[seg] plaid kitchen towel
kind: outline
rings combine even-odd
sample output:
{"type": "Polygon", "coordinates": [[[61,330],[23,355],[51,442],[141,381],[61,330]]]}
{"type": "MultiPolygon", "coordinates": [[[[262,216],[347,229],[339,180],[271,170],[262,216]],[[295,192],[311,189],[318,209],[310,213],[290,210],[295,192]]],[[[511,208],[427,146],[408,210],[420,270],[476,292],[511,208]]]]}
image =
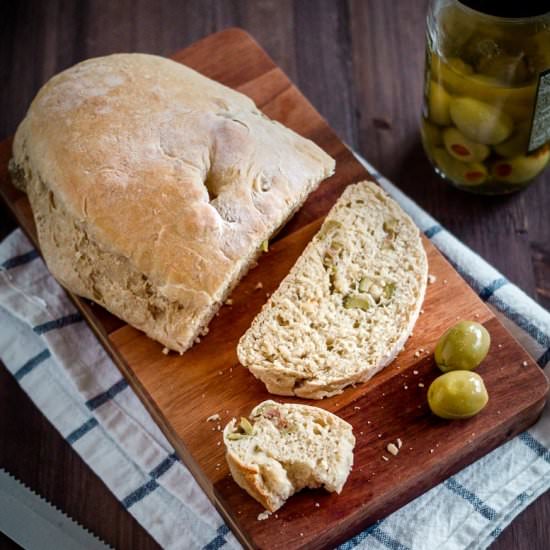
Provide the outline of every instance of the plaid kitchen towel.
{"type": "MultiPolygon", "coordinates": [[[[23,389],[62,435],[110,489],[123,505],[163,548],[204,548],[211,549],[239,547],[238,543],[110,359],[63,291],[50,275],[38,254],[20,230],[16,230],[0,244],[0,357],[23,389]]],[[[550,416],[547,409],[536,426],[512,440],[342,545],[341,549],[362,548],[388,550],[486,548],[515,516],[550,486],[550,416]]],[[[550,362],[550,315],[478,256],[462,244],[388,181],[367,166],[381,184],[413,218],[420,228],[450,260],[468,282],[493,309],[543,368],[550,362]]]]}

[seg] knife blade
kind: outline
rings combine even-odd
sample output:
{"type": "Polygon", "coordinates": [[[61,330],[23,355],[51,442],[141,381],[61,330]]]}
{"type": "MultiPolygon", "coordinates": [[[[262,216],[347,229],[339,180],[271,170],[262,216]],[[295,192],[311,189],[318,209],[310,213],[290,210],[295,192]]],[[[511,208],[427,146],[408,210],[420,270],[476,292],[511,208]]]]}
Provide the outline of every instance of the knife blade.
{"type": "Polygon", "coordinates": [[[111,548],[43,498],[32,491],[5,470],[0,467],[0,531],[24,548],[29,550],[51,548],[67,550],[105,550],[111,548]]]}

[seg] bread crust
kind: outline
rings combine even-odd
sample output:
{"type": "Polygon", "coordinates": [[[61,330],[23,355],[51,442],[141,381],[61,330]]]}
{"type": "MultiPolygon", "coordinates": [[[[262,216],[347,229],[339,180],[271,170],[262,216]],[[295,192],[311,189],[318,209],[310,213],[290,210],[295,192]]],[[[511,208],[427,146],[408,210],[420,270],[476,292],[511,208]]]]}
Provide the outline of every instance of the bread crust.
{"type": "Polygon", "coordinates": [[[426,290],[428,270],[427,258],[418,229],[404,211],[373,182],[363,181],[348,187],[330,212],[321,228],[239,341],[237,352],[239,361],[266,385],[267,390],[272,394],[320,399],[341,393],[345,387],[366,381],[390,363],[403,348],[419,316],[426,290]],[[376,285],[390,283],[396,295],[377,304],[368,294],[367,289],[359,290],[359,282],[364,278],[376,285]],[[350,295],[368,301],[367,312],[357,308],[346,308],[345,301],[350,295]],[[372,255],[356,245],[362,239],[372,255]],[[340,355],[330,350],[332,345],[338,348],[340,355]],[[331,250],[333,239],[338,250],[331,250]],[[325,264],[328,256],[331,265],[325,264]],[[343,275],[340,268],[344,264],[343,275]]]}
{"type": "Polygon", "coordinates": [[[14,138],[12,171],[28,192],[38,228],[38,237],[51,272],[72,292],[92,299],[170,348],[183,353],[204,329],[227,295],[258,256],[261,242],[271,237],[304,201],[309,193],[334,170],[334,161],[317,146],[274,121],[267,119],[249,98],[175,62],[155,56],[140,54],[119,54],[85,61],[53,77],[38,93],[14,138]],[[94,280],[88,279],[74,265],[75,254],[89,255],[88,243],[104,267],[115,259],[123,274],[104,268],[95,271],[94,280]],[[124,303],[116,297],[127,294],[126,279],[142,278],[152,302],[139,296],[124,303]],[[67,231],[87,236],[84,246],[75,235],[65,238],[67,231]],[[98,285],[104,290],[98,298],[98,285]]]}
{"type": "Polygon", "coordinates": [[[283,404],[268,400],[259,404],[251,411],[250,420],[254,425],[252,433],[237,441],[229,438],[237,432],[236,419],[232,419],[224,429],[224,443],[226,447],[226,459],[234,481],[269,511],[273,512],[280,508],[291,495],[305,487],[314,488],[323,487],[327,490],[340,493],[346,481],[353,464],[353,450],[355,443],[351,425],[337,416],[321,408],[297,404],[283,404]],[[289,434],[279,437],[278,447],[272,447],[278,442],[269,441],[266,435],[275,431],[282,432],[293,427],[298,430],[296,435],[301,449],[297,456],[288,442],[289,434]],[[323,435],[322,428],[325,424],[331,428],[323,435]],[[325,454],[319,452],[319,445],[326,447],[325,454]],[[292,424],[288,425],[284,420],[292,417],[292,424]],[[331,462],[323,464],[328,458],[331,462]]]}

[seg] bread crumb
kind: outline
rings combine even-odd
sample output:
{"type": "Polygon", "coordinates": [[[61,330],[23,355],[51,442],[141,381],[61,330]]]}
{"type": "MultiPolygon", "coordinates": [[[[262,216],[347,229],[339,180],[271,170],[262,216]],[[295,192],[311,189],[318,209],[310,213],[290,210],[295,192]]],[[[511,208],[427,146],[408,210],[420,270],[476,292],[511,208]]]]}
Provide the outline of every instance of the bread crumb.
{"type": "Polygon", "coordinates": [[[271,294],[272,293],[267,292],[266,295],[267,298],[269,298],[271,294]]]}
{"type": "Polygon", "coordinates": [[[420,314],[423,314],[424,313],[424,309],[420,309],[420,314]]]}
{"type": "Polygon", "coordinates": [[[367,420],[367,424],[369,424],[370,426],[371,422],[370,420],[369,420],[367,420]]]}
{"type": "Polygon", "coordinates": [[[267,510],[264,511],[257,516],[257,520],[260,521],[262,521],[268,519],[271,514],[272,513],[267,510]]]}
{"type": "Polygon", "coordinates": [[[443,284],[448,284],[448,280],[446,279],[444,279],[443,282],[443,284]]]}
{"type": "Polygon", "coordinates": [[[168,355],[170,351],[168,347],[164,347],[162,350],[162,352],[164,355],[168,355]]]}
{"type": "Polygon", "coordinates": [[[321,505],[317,502],[315,502],[315,507],[319,508],[320,506],[321,505]]]}
{"type": "Polygon", "coordinates": [[[437,281],[437,277],[435,275],[431,274],[429,274],[428,277],[428,283],[431,284],[435,283],[437,281]]]}
{"type": "Polygon", "coordinates": [[[420,357],[420,351],[416,350],[418,351],[415,351],[414,356],[415,357],[417,358],[420,357]]]}
{"type": "Polygon", "coordinates": [[[225,301],[225,304],[229,306],[233,305],[233,299],[229,298],[225,301]]]}
{"type": "Polygon", "coordinates": [[[424,388],[425,387],[424,383],[418,383],[418,387],[420,388],[424,388]]]}
{"type": "Polygon", "coordinates": [[[527,367],[528,366],[528,362],[524,360],[522,363],[523,368],[524,367],[527,367]]]}
{"type": "Polygon", "coordinates": [[[477,312],[474,316],[475,318],[479,318],[480,316],[479,312],[478,314],[477,312]]]}
{"type": "Polygon", "coordinates": [[[389,461],[389,458],[384,455],[382,455],[382,459],[385,461],[389,461]]]}
{"type": "Polygon", "coordinates": [[[200,337],[196,337],[196,339],[194,341],[195,345],[196,344],[200,343],[201,339],[200,337]]]}
{"type": "Polygon", "coordinates": [[[304,535],[304,533],[302,532],[300,532],[300,536],[303,537],[304,535]]]}
{"type": "Polygon", "coordinates": [[[278,514],[274,514],[274,516],[277,520],[279,516],[278,515],[278,514]]]}
{"type": "Polygon", "coordinates": [[[362,408],[359,406],[354,406],[354,408],[353,406],[354,410],[359,410],[362,408]]]}
{"type": "Polygon", "coordinates": [[[261,289],[263,288],[263,284],[262,282],[259,282],[255,285],[255,289],[261,289]]]}
{"type": "Polygon", "coordinates": [[[221,445],[221,441],[218,441],[217,444],[217,446],[220,446],[221,445]]]}
{"type": "Polygon", "coordinates": [[[222,376],[223,375],[223,371],[221,369],[219,372],[218,370],[218,375],[222,376]]]}
{"type": "Polygon", "coordinates": [[[434,449],[432,449],[434,448],[430,449],[429,453],[430,451],[430,453],[434,453],[434,449]]]}
{"type": "Polygon", "coordinates": [[[405,385],[402,387],[406,390],[408,390],[408,386],[406,385],[405,385]]]}
{"type": "Polygon", "coordinates": [[[399,450],[397,446],[393,443],[389,443],[386,447],[387,451],[394,456],[398,456],[397,455],[399,452],[399,450]]]}
{"type": "Polygon", "coordinates": [[[416,375],[420,374],[419,373],[419,371],[417,370],[413,370],[413,374],[416,375]]]}
{"type": "Polygon", "coordinates": [[[402,440],[399,438],[397,438],[396,441],[398,449],[400,449],[402,446],[402,440]]]}
{"type": "Polygon", "coordinates": [[[378,434],[378,438],[381,438],[382,436],[382,434],[378,434]]]}
{"type": "Polygon", "coordinates": [[[500,349],[503,347],[503,344],[499,343],[497,347],[500,349]]]}
{"type": "Polygon", "coordinates": [[[220,414],[216,413],[206,418],[207,422],[210,422],[219,421],[221,418],[220,414]]]}

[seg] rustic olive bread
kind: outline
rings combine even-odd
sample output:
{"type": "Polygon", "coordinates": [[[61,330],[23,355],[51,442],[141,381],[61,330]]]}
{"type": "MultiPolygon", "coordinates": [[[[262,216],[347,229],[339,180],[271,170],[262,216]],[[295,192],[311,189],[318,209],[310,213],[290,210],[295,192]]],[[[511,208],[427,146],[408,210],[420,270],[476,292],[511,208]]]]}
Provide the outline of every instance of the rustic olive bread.
{"type": "Polygon", "coordinates": [[[292,395],[318,399],[340,393],[346,386],[365,381],[391,362],[404,345],[413,328],[423,302],[427,280],[427,260],[418,229],[413,222],[383,190],[372,182],[366,181],[348,187],[331,210],[320,229],[239,342],[237,351],[240,362],[265,384],[269,392],[280,395],[292,395]]]}
{"type": "Polygon", "coordinates": [[[279,229],[319,183],[333,172],[335,162],[313,143],[263,115],[251,99],[173,61],[151,55],[121,54],[87,60],[55,76],[40,90],[15,136],[11,171],[16,184],[27,192],[34,214],[42,253],[53,275],[72,292],[94,300],[169,348],[183,352],[191,345],[259,253],[261,243],[279,229]]]}
{"type": "Polygon", "coordinates": [[[324,487],[327,491],[340,493],[352,467],[355,438],[350,424],[333,414],[318,407],[294,404],[282,404],[269,400],[260,404],[253,409],[249,419],[231,420],[224,429],[224,442],[226,446],[226,459],[235,482],[271,512],[280,508],[289,497],[302,489],[324,487]]]}

